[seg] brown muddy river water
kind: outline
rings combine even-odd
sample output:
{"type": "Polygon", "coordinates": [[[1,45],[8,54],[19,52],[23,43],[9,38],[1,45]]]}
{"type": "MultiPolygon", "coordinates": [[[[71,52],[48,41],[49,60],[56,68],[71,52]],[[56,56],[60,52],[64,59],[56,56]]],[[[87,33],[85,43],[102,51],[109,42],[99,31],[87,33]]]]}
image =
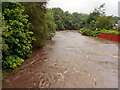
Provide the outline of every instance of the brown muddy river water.
{"type": "Polygon", "coordinates": [[[103,39],[96,38],[84,36],[80,35],[77,31],[58,31],[52,41],[47,41],[46,44],[47,44],[45,48],[41,49],[35,49],[31,51],[33,51],[32,56],[30,59],[26,59],[26,60],[21,67],[21,70],[16,71],[12,72],[9,71],[7,76],[8,82],[3,81],[3,88],[118,88],[118,43],[116,42],[111,41],[103,39]]]}

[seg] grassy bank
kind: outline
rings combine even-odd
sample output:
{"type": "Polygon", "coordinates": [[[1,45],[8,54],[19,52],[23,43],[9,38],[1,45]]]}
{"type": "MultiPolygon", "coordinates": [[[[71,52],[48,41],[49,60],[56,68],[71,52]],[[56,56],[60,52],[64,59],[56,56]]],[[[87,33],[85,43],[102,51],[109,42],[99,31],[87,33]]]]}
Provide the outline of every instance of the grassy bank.
{"type": "Polygon", "coordinates": [[[99,35],[99,33],[104,33],[111,34],[120,35],[120,31],[116,30],[118,29],[113,30],[99,29],[93,30],[85,28],[83,28],[79,30],[79,33],[83,35],[90,36],[98,37],[99,35]]]}

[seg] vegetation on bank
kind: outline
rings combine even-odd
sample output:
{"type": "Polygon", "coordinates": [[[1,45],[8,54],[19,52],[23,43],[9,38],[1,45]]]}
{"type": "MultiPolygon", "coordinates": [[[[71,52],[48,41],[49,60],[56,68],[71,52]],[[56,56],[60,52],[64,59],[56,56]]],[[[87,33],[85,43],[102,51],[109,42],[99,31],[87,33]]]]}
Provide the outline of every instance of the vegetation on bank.
{"type": "Polygon", "coordinates": [[[44,41],[48,39],[52,39],[52,38],[55,34],[56,29],[56,25],[54,21],[54,19],[53,12],[46,8],[46,3],[44,2],[40,2],[38,3],[34,2],[30,3],[32,2],[26,2],[24,3],[20,3],[24,6],[25,10],[24,8],[24,14],[27,14],[29,16],[28,19],[31,24],[30,28],[30,32],[31,30],[34,34],[33,35],[35,39],[32,43],[34,49],[35,48],[41,48],[45,46],[44,41]]]}
{"type": "Polygon", "coordinates": [[[85,22],[85,24],[83,28],[80,28],[79,32],[83,35],[91,36],[98,37],[100,32],[103,33],[115,34],[119,35],[118,28],[114,29],[113,27],[116,23],[117,25],[118,17],[108,16],[107,17],[105,13],[104,9],[105,11],[104,6],[106,4],[102,4],[99,8],[96,8],[91,14],[90,12],[90,16],[89,14],[85,22]]]}
{"type": "Polygon", "coordinates": [[[18,3],[7,3],[9,2],[1,4],[3,5],[2,9],[3,15],[3,22],[2,39],[2,45],[3,49],[2,52],[3,68],[12,69],[16,68],[19,64],[20,66],[22,62],[23,63],[25,58],[30,58],[30,52],[31,54],[30,48],[31,50],[32,46],[31,44],[34,39],[32,36],[33,32],[29,30],[30,23],[29,23],[27,18],[28,16],[29,15],[24,15],[22,14],[23,10],[23,7],[18,3]]]}
{"type": "Polygon", "coordinates": [[[64,12],[61,8],[53,8],[49,10],[53,11],[54,16],[55,20],[55,24],[57,25],[57,30],[78,30],[84,26],[85,24],[86,18],[89,16],[87,14],[75,12],[73,13],[72,14],[67,11],[64,12]]]}
{"type": "Polygon", "coordinates": [[[9,2],[6,2],[2,3],[2,12],[3,18],[2,16],[3,21],[2,36],[2,67],[5,69],[14,69],[23,63],[25,58],[29,58],[31,57],[30,54],[32,53],[31,49],[34,48],[40,48],[44,46],[44,41],[52,38],[55,34],[56,29],[56,25],[54,22],[54,18],[53,13],[46,8],[46,3],[21,3],[9,2]]]}
{"type": "Polygon", "coordinates": [[[120,35],[120,31],[116,30],[108,30],[104,29],[99,32],[104,33],[111,34],[120,35]]]}
{"type": "Polygon", "coordinates": [[[120,35],[120,31],[119,31],[116,29],[108,30],[104,29],[100,29],[92,31],[91,29],[83,28],[79,30],[79,33],[83,34],[81,35],[91,36],[98,37],[99,35],[99,33],[104,33],[111,34],[120,35]]]}

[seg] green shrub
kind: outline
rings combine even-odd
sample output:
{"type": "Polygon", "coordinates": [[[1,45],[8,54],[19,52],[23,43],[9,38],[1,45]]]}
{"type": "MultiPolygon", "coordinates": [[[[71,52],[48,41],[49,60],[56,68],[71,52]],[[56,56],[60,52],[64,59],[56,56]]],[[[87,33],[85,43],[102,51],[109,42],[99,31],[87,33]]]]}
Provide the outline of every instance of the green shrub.
{"type": "Polygon", "coordinates": [[[95,37],[98,37],[99,35],[99,31],[95,30],[96,31],[92,31],[91,35],[95,37]]]}
{"type": "Polygon", "coordinates": [[[28,19],[28,15],[24,15],[22,14],[24,10],[22,6],[18,3],[10,2],[5,2],[2,4],[3,20],[3,26],[2,33],[3,31],[2,38],[2,42],[3,42],[2,46],[3,48],[2,52],[3,58],[2,56],[3,64],[3,68],[9,68],[13,69],[17,67],[19,65],[25,60],[22,59],[29,58],[30,56],[30,52],[31,54],[30,48],[31,50],[32,46],[31,44],[34,39],[32,36],[33,36],[33,32],[29,31],[30,22],[29,24],[27,17],[28,19]]]}
{"type": "Polygon", "coordinates": [[[13,69],[17,67],[19,64],[20,66],[22,62],[23,64],[24,60],[16,55],[12,55],[10,56],[6,56],[5,59],[7,61],[4,62],[3,60],[3,66],[5,66],[7,68],[13,68],[13,69]]]}
{"type": "Polygon", "coordinates": [[[89,27],[91,30],[95,30],[96,28],[95,22],[96,24],[95,20],[92,20],[89,25],[89,27]]]}
{"type": "Polygon", "coordinates": [[[120,31],[116,30],[109,30],[103,29],[99,32],[104,33],[111,34],[120,35],[120,31]]]}
{"type": "Polygon", "coordinates": [[[85,28],[80,29],[79,31],[82,35],[91,36],[92,30],[85,28]]]}
{"type": "Polygon", "coordinates": [[[110,30],[102,29],[98,28],[98,29],[93,31],[89,29],[83,28],[78,31],[83,35],[91,36],[98,37],[100,32],[103,33],[111,34],[120,35],[120,31],[116,30],[110,30]]]}

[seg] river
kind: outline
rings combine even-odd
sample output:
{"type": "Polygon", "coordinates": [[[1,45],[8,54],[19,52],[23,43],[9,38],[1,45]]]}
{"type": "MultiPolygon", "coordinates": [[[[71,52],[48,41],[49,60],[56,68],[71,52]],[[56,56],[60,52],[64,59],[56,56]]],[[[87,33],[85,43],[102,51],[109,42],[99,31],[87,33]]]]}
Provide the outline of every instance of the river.
{"type": "Polygon", "coordinates": [[[69,31],[58,31],[55,36],[51,41],[47,41],[46,43],[46,47],[42,49],[33,49],[32,57],[30,59],[26,59],[22,66],[20,70],[14,71],[13,72],[9,71],[8,72],[7,78],[8,82],[3,81],[3,88],[118,88],[118,43],[116,42],[98,38],[85,36],[80,35],[77,31],[71,31],[67,30],[69,31]]]}

